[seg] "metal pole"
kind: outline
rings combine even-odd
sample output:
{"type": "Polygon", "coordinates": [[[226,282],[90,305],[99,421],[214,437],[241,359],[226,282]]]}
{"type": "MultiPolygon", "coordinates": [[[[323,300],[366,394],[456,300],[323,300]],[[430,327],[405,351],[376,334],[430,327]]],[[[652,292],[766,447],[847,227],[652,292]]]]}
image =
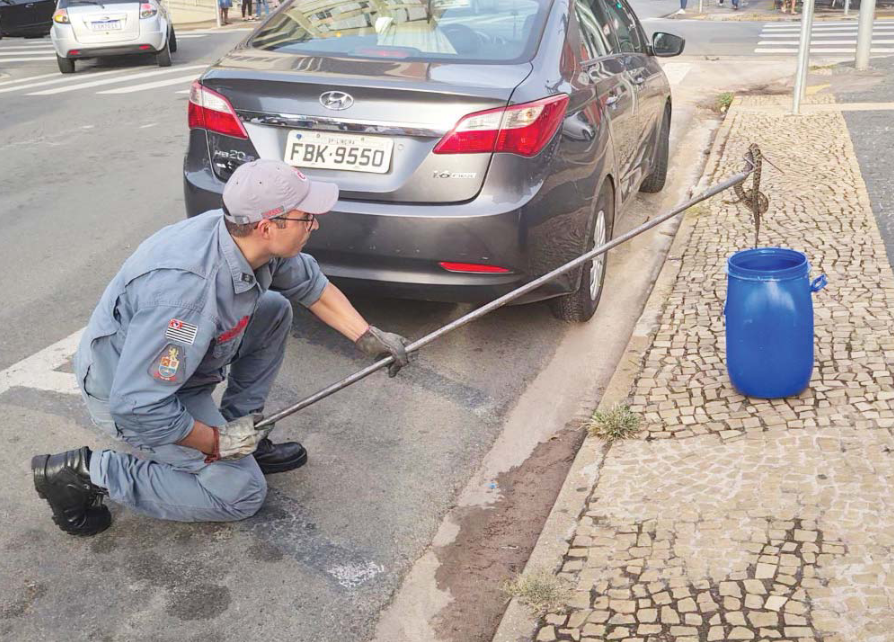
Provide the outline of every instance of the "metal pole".
{"type": "Polygon", "coordinates": [[[804,94],[804,86],[806,82],[807,68],[809,61],[809,53],[812,23],[812,17],[814,4],[814,0],[804,0],[802,6],[802,24],[796,70],[792,113],[796,115],[800,114],[800,105],[802,97],[804,94]]]}
{"type": "MultiPolygon", "coordinates": [[[[473,321],[561,275],[683,212],[694,205],[738,184],[744,182],[754,169],[752,165],[745,170],[714,186],[671,211],[647,222],[609,242],[510,292],[475,310],[410,344],[407,348],[408,353],[416,351],[448,333],[473,321]]],[[[327,387],[297,403],[264,419],[255,426],[258,430],[289,416],[317,402],[387,366],[393,362],[393,357],[389,356],[327,387]]]]}
{"type": "Polygon", "coordinates": [[[873,27],[875,15],[876,0],[861,0],[859,15],[858,37],[857,44],[855,64],[856,70],[861,71],[868,69],[871,50],[871,44],[873,27]]]}
{"type": "Polygon", "coordinates": [[[703,13],[703,0],[699,0],[698,13],[701,14],[703,13]]]}
{"type": "MultiPolygon", "coordinates": [[[[806,96],[806,90],[808,82],[809,66],[810,59],[809,57],[812,40],[812,32],[814,16],[815,0],[810,0],[810,9],[802,16],[802,20],[807,20],[807,28],[808,38],[806,50],[807,52],[807,58],[806,63],[801,71],[802,75],[801,80],[801,100],[803,101],[806,96]]],[[[806,1],[802,6],[802,11],[806,4],[806,1]]]]}
{"type": "Polygon", "coordinates": [[[216,25],[219,29],[222,25],[221,14],[221,10],[219,0],[214,0],[214,4],[216,13],[216,25]]]}
{"type": "Polygon", "coordinates": [[[844,11],[844,16],[847,17],[849,16],[850,2],[850,0],[845,0],[844,11]]]}

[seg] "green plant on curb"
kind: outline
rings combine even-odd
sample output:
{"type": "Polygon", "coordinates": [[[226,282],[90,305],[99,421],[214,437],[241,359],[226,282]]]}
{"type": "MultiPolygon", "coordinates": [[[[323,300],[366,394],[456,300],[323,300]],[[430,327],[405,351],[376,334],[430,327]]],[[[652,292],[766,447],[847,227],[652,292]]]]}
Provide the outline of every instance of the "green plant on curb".
{"type": "Polygon", "coordinates": [[[715,103],[717,110],[722,113],[726,113],[731,105],[734,98],[734,94],[729,92],[723,92],[717,96],[715,103]]]}
{"type": "Polygon", "coordinates": [[[627,405],[617,404],[608,411],[595,411],[591,423],[588,429],[590,435],[601,438],[609,442],[619,439],[626,439],[634,436],[640,431],[640,417],[631,411],[627,405]]]}
{"type": "Polygon", "coordinates": [[[520,603],[529,608],[533,615],[537,617],[542,617],[550,612],[559,613],[565,610],[570,597],[570,589],[566,584],[551,572],[544,570],[537,570],[530,573],[504,581],[501,587],[502,592],[510,599],[517,599],[520,603]]]}

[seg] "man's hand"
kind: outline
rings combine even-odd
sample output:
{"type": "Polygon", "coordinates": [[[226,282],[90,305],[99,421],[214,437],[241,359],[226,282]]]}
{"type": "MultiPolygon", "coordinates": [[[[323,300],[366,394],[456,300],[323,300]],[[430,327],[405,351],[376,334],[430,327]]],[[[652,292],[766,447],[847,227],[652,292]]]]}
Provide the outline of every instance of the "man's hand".
{"type": "Polygon", "coordinates": [[[237,460],[254,453],[260,441],[267,437],[273,426],[259,430],[255,429],[255,424],[262,419],[260,415],[250,415],[232,421],[219,428],[212,428],[215,432],[215,441],[213,453],[206,458],[207,463],[219,460],[237,460]]]}
{"type": "Polygon", "coordinates": [[[394,377],[402,367],[408,365],[409,361],[406,349],[410,342],[400,335],[383,331],[373,326],[369,326],[365,333],[359,337],[355,343],[356,347],[369,356],[380,359],[390,355],[395,358],[388,370],[389,377],[394,377]]]}

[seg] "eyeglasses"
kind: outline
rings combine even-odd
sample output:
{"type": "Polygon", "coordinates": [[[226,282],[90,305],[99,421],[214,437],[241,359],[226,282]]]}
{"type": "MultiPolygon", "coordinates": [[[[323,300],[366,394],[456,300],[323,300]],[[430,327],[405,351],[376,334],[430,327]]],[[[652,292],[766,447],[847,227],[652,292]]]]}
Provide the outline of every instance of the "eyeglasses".
{"type": "Polygon", "coordinates": [[[274,221],[275,220],[288,221],[300,222],[304,222],[309,223],[308,227],[312,227],[315,220],[315,214],[308,214],[307,217],[299,218],[290,218],[285,216],[275,217],[274,221]]]}

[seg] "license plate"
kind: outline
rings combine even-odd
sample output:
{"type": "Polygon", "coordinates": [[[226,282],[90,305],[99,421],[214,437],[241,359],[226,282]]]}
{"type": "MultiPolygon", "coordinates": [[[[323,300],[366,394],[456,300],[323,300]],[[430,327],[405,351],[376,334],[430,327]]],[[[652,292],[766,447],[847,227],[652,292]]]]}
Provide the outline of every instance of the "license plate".
{"type": "Polygon", "coordinates": [[[92,29],[96,31],[121,30],[121,22],[117,20],[112,21],[92,22],[92,29]]]}
{"type": "Polygon", "coordinates": [[[393,140],[384,137],[298,130],[291,130],[288,135],[284,157],[284,162],[297,167],[341,170],[384,174],[389,172],[393,148],[393,140]]]}

